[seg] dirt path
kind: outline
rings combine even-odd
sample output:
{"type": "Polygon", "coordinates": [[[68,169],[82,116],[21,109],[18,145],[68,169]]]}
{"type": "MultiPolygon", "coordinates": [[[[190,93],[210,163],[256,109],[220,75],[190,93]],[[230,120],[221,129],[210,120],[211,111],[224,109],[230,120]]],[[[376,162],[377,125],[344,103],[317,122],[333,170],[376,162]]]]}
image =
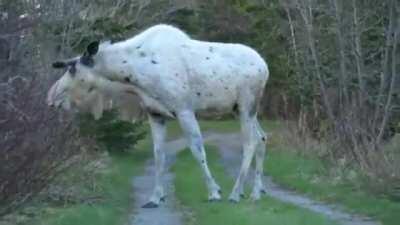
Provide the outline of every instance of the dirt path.
{"type": "Polygon", "coordinates": [[[177,152],[185,148],[185,143],[183,139],[179,139],[168,142],[166,146],[166,157],[167,171],[164,178],[164,182],[166,194],[166,201],[160,204],[159,208],[152,208],[148,209],[140,207],[146,203],[153,189],[154,179],[154,161],[150,159],[147,163],[144,174],[141,176],[134,177],[133,181],[135,205],[135,210],[131,220],[131,225],[181,225],[183,220],[183,213],[177,209],[177,202],[174,193],[173,181],[174,175],[169,171],[169,167],[174,163],[177,152]]]}
{"type": "MultiPolygon", "coordinates": [[[[183,220],[183,212],[179,211],[174,193],[173,183],[174,175],[168,170],[175,160],[176,154],[186,147],[183,137],[178,139],[168,142],[166,147],[167,157],[167,172],[164,179],[167,195],[166,202],[161,204],[158,208],[148,209],[141,208],[142,204],[146,203],[148,196],[150,196],[153,187],[154,177],[154,165],[153,161],[149,161],[142,176],[135,177],[133,181],[135,204],[135,212],[131,220],[131,225],[181,225],[183,220]]],[[[373,221],[366,217],[347,213],[337,205],[318,202],[300,194],[287,190],[274,183],[270,177],[265,176],[264,180],[268,195],[272,197],[321,214],[344,225],[379,225],[380,223],[373,221]]],[[[205,142],[217,146],[220,153],[222,162],[229,175],[236,177],[239,169],[241,157],[241,146],[240,135],[235,133],[231,134],[222,134],[208,131],[205,135],[205,142]]],[[[254,170],[249,173],[249,180],[253,176],[254,170]]]]}
{"type": "MultiPolygon", "coordinates": [[[[379,225],[380,223],[359,215],[355,215],[347,213],[337,205],[331,204],[327,204],[315,201],[302,195],[285,189],[276,184],[272,181],[271,177],[265,176],[264,181],[267,190],[267,194],[276,199],[296,205],[296,206],[308,209],[314,212],[322,214],[333,220],[337,221],[341,224],[346,225],[379,225]]],[[[223,165],[227,171],[232,177],[236,177],[239,171],[241,159],[241,146],[240,135],[236,134],[223,134],[208,132],[206,136],[207,142],[211,144],[216,145],[219,149],[223,165]]],[[[254,175],[254,171],[250,171],[249,178],[254,175]]]]}

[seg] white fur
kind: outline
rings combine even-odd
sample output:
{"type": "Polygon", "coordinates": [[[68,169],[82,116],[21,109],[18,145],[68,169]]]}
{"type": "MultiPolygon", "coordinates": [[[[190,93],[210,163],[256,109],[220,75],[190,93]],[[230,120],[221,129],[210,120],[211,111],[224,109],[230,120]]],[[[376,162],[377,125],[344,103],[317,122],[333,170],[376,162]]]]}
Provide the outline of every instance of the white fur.
{"type": "Polygon", "coordinates": [[[252,195],[253,199],[258,199],[260,194],[264,189],[261,181],[262,167],[265,149],[265,135],[258,123],[256,110],[269,75],[268,67],[265,62],[256,51],[244,45],[209,42],[194,40],[177,28],[166,25],[158,25],[150,28],[136,36],[125,41],[113,44],[107,43],[100,45],[99,51],[94,57],[94,69],[77,63],[77,74],[90,74],[88,80],[101,90],[106,89],[122,93],[128,90],[137,94],[148,112],[153,136],[156,167],[156,182],[153,194],[150,198],[151,202],[158,204],[164,193],[161,180],[164,162],[163,148],[165,139],[165,127],[164,122],[167,117],[174,118],[178,120],[187,139],[191,151],[200,164],[206,179],[210,200],[220,200],[219,188],[208,168],[201,134],[195,114],[214,113],[218,114],[236,112],[239,116],[242,129],[244,156],[239,175],[230,197],[231,201],[239,201],[240,195],[243,189],[243,184],[254,153],[256,153],[258,173],[252,195]],[[104,80],[113,84],[118,83],[122,86],[108,85],[104,80]]]}
{"type": "Polygon", "coordinates": [[[243,45],[205,42],[193,40],[176,28],[166,25],[157,25],[130,39],[119,43],[101,45],[95,60],[101,62],[95,65],[96,73],[111,80],[123,82],[127,76],[133,82],[137,81],[137,91],[144,101],[146,106],[156,111],[161,111],[168,115],[173,111],[178,111],[184,109],[191,109],[197,112],[210,109],[223,112],[230,111],[233,104],[238,101],[244,91],[251,89],[258,94],[262,92],[268,77],[268,69],[263,59],[252,49],[243,45]],[[196,93],[201,94],[199,98],[196,93]]]}
{"type": "Polygon", "coordinates": [[[62,107],[67,110],[72,110],[91,113],[95,119],[101,118],[105,110],[114,109],[118,110],[120,119],[127,121],[133,121],[143,118],[141,106],[141,102],[139,98],[131,89],[131,87],[127,87],[118,83],[108,81],[104,79],[94,78],[91,73],[79,73],[73,76],[67,71],[49,90],[47,100],[48,104],[53,106],[62,107]]]}

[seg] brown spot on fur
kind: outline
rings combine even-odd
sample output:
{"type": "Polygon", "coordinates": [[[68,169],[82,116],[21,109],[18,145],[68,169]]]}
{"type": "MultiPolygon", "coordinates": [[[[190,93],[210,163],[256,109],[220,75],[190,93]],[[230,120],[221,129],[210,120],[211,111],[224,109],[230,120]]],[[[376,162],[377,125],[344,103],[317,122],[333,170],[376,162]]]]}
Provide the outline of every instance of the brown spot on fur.
{"type": "Polygon", "coordinates": [[[232,110],[234,111],[232,112],[238,113],[238,105],[239,104],[235,103],[232,110]]]}

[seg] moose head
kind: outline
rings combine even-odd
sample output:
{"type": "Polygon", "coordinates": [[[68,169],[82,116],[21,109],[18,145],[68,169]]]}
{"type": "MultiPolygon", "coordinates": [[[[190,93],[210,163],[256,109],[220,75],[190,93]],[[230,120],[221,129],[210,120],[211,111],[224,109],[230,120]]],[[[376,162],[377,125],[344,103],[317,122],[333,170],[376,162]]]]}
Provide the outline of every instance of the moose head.
{"type": "Polygon", "coordinates": [[[116,107],[120,112],[123,119],[131,120],[140,115],[140,102],[138,97],[132,92],[128,86],[116,82],[112,82],[100,76],[95,68],[96,56],[99,49],[99,42],[95,41],[88,45],[85,52],[80,56],[64,61],[57,61],[52,64],[53,68],[58,69],[64,69],[65,72],[61,78],[54,83],[48,92],[47,99],[47,104],[52,107],[61,108],[68,110],[73,110],[81,112],[91,112],[96,119],[101,117],[104,110],[116,107]]]}

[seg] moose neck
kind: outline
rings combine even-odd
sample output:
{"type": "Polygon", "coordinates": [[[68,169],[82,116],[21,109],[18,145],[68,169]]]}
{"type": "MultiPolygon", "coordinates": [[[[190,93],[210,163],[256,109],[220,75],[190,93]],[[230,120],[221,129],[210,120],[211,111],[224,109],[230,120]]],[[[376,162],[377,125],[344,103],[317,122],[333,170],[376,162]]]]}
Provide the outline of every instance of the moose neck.
{"type": "Polygon", "coordinates": [[[135,73],[134,68],[134,56],[132,56],[132,51],[129,50],[132,48],[132,42],[128,43],[126,42],[122,42],[113,44],[106,43],[101,45],[98,53],[95,57],[95,70],[97,74],[104,78],[102,82],[98,84],[102,89],[106,89],[113,94],[121,93],[125,92],[129,94],[133,93],[142,97],[147,95],[145,89],[141,85],[140,87],[139,79],[135,73]]]}
{"type": "Polygon", "coordinates": [[[133,72],[131,68],[127,65],[126,56],[127,52],[126,48],[119,43],[111,44],[107,43],[101,45],[99,53],[96,56],[95,61],[98,62],[95,69],[97,73],[109,80],[112,81],[124,82],[127,76],[132,76],[133,72]]]}

